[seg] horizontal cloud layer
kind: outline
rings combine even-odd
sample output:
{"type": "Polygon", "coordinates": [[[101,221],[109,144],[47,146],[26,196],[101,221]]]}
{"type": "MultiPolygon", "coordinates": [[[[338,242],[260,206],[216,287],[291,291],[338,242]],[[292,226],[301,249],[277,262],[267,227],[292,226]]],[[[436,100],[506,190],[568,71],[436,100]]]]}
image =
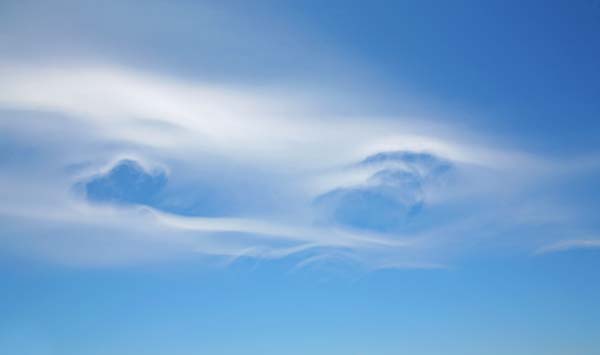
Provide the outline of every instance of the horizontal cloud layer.
{"type": "Polygon", "coordinates": [[[301,98],[281,90],[252,90],[248,88],[206,85],[115,67],[72,67],[36,68],[5,65],[0,68],[0,103],[5,150],[0,157],[2,166],[0,214],[4,248],[51,257],[62,262],[110,263],[194,253],[229,258],[241,257],[278,258],[294,254],[316,262],[343,257],[369,267],[427,267],[443,265],[455,254],[474,248],[482,237],[497,242],[516,241],[526,233],[538,236],[518,243],[530,249],[557,240],[560,232],[570,230],[568,221],[556,219],[559,213],[530,191],[548,184],[564,170],[559,163],[492,144],[481,137],[423,121],[395,117],[381,118],[369,116],[340,117],[320,99],[301,98]],[[527,219],[524,210],[536,210],[535,218],[527,219]]]}

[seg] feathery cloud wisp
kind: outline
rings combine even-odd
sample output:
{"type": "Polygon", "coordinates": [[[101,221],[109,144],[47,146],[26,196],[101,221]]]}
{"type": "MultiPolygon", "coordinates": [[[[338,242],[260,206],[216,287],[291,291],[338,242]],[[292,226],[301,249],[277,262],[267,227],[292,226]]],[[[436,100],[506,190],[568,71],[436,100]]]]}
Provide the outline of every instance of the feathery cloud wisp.
{"type": "MultiPolygon", "coordinates": [[[[338,249],[369,265],[432,265],[444,258],[445,250],[455,248],[483,230],[490,221],[483,217],[513,208],[511,196],[518,196],[525,186],[553,168],[546,161],[518,152],[474,143],[463,135],[452,137],[452,131],[423,128],[417,120],[334,116],[316,102],[297,99],[284,93],[205,85],[111,67],[49,68],[3,67],[1,71],[0,106],[4,108],[2,124],[12,135],[16,149],[33,141],[44,149],[32,153],[28,164],[15,163],[13,170],[2,175],[5,197],[0,206],[7,234],[27,233],[39,237],[53,228],[69,242],[43,245],[45,254],[74,241],[74,235],[88,235],[98,243],[103,243],[102,234],[111,233],[114,241],[127,240],[143,251],[146,244],[169,245],[169,250],[231,256],[282,257],[291,253],[338,249]],[[49,136],[44,127],[60,126],[60,138],[49,136]],[[498,196],[505,200],[506,207],[498,208],[498,196]],[[19,119],[11,119],[12,112],[21,112],[19,119]]],[[[83,253],[84,243],[75,252],[92,260],[94,252],[83,253]]],[[[57,253],[68,260],[74,252],[67,248],[57,253]]],[[[507,219],[502,226],[515,226],[507,219]]],[[[161,254],[160,246],[152,251],[161,254]]]]}

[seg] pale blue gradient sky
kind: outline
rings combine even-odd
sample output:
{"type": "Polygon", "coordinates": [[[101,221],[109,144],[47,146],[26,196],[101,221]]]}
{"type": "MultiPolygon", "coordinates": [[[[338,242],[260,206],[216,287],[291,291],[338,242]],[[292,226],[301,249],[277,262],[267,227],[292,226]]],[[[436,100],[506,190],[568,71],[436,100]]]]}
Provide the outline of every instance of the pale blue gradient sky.
{"type": "Polygon", "coordinates": [[[0,278],[0,353],[15,354],[527,354],[600,354],[600,218],[600,99],[600,7],[597,1],[463,1],[349,2],[335,1],[151,1],[147,2],[3,1],[0,5],[0,278]]]}

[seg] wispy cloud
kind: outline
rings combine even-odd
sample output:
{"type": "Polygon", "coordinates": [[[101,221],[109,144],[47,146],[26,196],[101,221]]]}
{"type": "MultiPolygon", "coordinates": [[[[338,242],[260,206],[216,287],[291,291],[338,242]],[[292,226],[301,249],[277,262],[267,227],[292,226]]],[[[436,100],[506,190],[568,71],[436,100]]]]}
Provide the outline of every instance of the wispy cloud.
{"type": "Polygon", "coordinates": [[[453,141],[442,131],[426,133],[417,121],[394,116],[392,120],[374,117],[334,117],[327,113],[327,109],[309,100],[299,100],[281,90],[265,90],[197,84],[161,76],[114,67],[55,67],[43,68],[3,65],[0,70],[3,79],[0,85],[0,102],[6,108],[42,110],[61,113],[93,123],[100,133],[111,139],[120,139],[176,152],[192,148],[213,150],[234,157],[271,159],[320,166],[324,163],[352,162],[383,151],[425,151],[455,161],[498,167],[527,161],[526,155],[453,141]]]}
{"type": "MultiPolygon", "coordinates": [[[[112,252],[94,253],[99,245],[123,243],[132,247],[120,256],[125,260],[146,254],[199,253],[229,257],[275,258],[305,252],[310,261],[327,259],[326,255],[346,255],[372,267],[431,265],[444,264],[447,252],[483,234],[501,235],[505,230],[529,223],[514,218],[517,211],[537,198],[523,195],[530,183],[541,184],[540,176],[554,171],[556,164],[513,149],[501,148],[470,133],[455,134],[451,128],[435,129],[414,119],[364,116],[340,117],[328,109],[324,101],[295,96],[284,90],[258,90],[247,87],[210,85],[116,67],[27,67],[0,65],[0,103],[3,127],[12,138],[14,149],[34,143],[42,149],[31,153],[29,162],[15,161],[1,174],[3,198],[0,208],[7,248],[15,242],[9,235],[27,235],[35,240],[29,247],[66,260],[112,260],[112,252]],[[40,243],[46,237],[55,239],[56,243],[40,243]],[[43,127],[61,127],[58,132],[43,127]],[[442,168],[452,173],[440,174],[442,168]]],[[[536,223],[554,218],[537,210],[536,223]]]]}
{"type": "Polygon", "coordinates": [[[574,249],[581,249],[600,248],[600,239],[596,238],[595,239],[591,238],[592,239],[581,239],[565,240],[550,244],[542,247],[536,250],[536,254],[542,254],[558,252],[566,251],[574,249]]]}

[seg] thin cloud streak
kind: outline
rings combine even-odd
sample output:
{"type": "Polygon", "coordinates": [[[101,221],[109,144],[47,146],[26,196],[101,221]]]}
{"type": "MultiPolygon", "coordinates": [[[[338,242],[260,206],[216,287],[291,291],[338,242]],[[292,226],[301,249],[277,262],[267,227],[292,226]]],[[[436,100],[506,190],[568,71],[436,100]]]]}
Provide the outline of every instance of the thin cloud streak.
{"type": "Polygon", "coordinates": [[[564,240],[559,242],[544,246],[536,250],[535,254],[544,254],[567,251],[575,249],[587,249],[600,248],[600,239],[576,239],[572,240],[564,240]]]}

